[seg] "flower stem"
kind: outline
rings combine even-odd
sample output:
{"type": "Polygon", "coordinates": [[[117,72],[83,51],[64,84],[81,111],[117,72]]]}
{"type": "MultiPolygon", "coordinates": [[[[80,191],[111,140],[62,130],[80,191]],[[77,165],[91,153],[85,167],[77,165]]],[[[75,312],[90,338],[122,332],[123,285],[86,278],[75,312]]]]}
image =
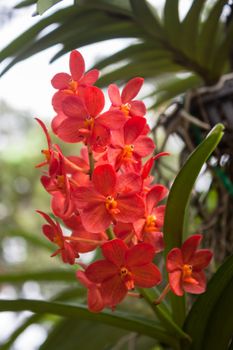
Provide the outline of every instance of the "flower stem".
{"type": "Polygon", "coordinates": [[[161,303],[166,296],[167,294],[170,290],[170,284],[168,283],[164,289],[161,294],[154,302],[155,305],[157,305],[161,303]]]}
{"type": "Polygon", "coordinates": [[[111,227],[110,226],[107,230],[106,228],[106,233],[110,241],[111,240],[115,238],[115,236],[113,232],[111,227]]]}
{"type": "Polygon", "coordinates": [[[100,245],[106,242],[105,240],[95,240],[82,238],[70,236],[65,236],[63,237],[67,240],[79,242],[87,243],[95,245],[97,244],[100,245]]]}
{"type": "Polygon", "coordinates": [[[92,177],[92,176],[94,169],[94,162],[93,153],[89,144],[87,145],[88,149],[88,156],[90,169],[89,172],[90,180],[92,177]]]}

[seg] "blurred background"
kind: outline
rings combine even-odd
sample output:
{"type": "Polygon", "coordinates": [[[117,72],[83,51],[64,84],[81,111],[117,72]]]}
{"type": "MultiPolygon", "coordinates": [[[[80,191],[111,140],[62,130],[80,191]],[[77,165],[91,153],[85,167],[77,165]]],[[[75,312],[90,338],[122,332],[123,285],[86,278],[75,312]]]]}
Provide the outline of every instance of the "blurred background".
{"type": "MultiPolygon", "coordinates": [[[[232,40],[233,31],[232,10],[232,1],[205,1],[205,6],[199,0],[179,0],[179,19],[174,16],[177,1],[148,1],[155,8],[159,23],[154,38],[149,27],[143,27],[143,17],[134,21],[124,1],[99,1],[100,6],[94,1],[77,1],[76,6],[72,0],[60,1],[41,16],[37,15],[36,1],[0,0],[0,44],[3,75],[0,80],[0,230],[0,298],[22,298],[43,299],[60,298],[85,300],[84,292],[75,281],[72,270],[61,264],[59,258],[50,258],[51,246],[41,234],[41,220],[35,212],[37,208],[49,213],[50,208],[49,197],[40,184],[40,170],[34,168],[41,160],[40,150],[45,146],[45,138],[34,118],[39,117],[49,126],[54,114],[51,104],[53,92],[50,81],[54,74],[68,70],[69,51],[78,47],[86,60],[87,70],[96,65],[101,69],[102,77],[99,83],[104,88],[111,82],[123,83],[134,76],[145,76],[145,84],[140,95],[148,106],[148,119],[157,148],[156,152],[167,151],[172,155],[159,161],[154,170],[155,180],[169,186],[186,158],[217,122],[224,122],[226,129],[226,136],[221,146],[203,169],[194,190],[187,227],[187,235],[197,232],[205,233],[204,245],[209,246],[216,252],[213,269],[232,251],[233,243],[232,197],[233,193],[232,140],[233,112],[231,75],[233,51],[232,40]],[[35,34],[31,31],[27,42],[24,38],[14,44],[8,52],[4,48],[24,31],[40,22],[45,18],[51,18],[47,25],[43,24],[35,34]],[[63,19],[53,20],[53,16],[66,8],[84,6],[83,14],[72,12],[73,20],[69,11],[63,19]],[[85,33],[87,22],[89,32],[97,35],[83,35],[77,31],[82,26],[85,33]],[[182,38],[181,24],[186,26],[187,39],[182,38]],[[106,30],[96,31],[100,24],[106,25],[106,30]],[[50,65],[49,60],[56,54],[58,59],[50,65]],[[76,28],[70,28],[68,24],[76,20],[76,28]],[[189,44],[193,34],[191,49],[189,44]],[[72,33],[77,30],[76,36],[72,33]]],[[[33,317],[28,311],[20,314],[0,313],[0,339],[1,349],[24,350],[51,349],[51,345],[62,348],[58,335],[73,338],[91,328],[88,321],[71,328],[69,322],[53,316],[33,317]],[[48,331],[52,337],[46,339],[48,331]],[[57,327],[51,332],[54,323],[57,327]]],[[[110,349],[162,349],[149,338],[113,331],[109,328],[109,334],[114,334],[115,347],[110,349]]],[[[137,308],[150,316],[150,311],[139,302],[137,308]]],[[[71,340],[65,349],[75,349],[71,340]]],[[[72,153],[72,147],[65,146],[66,151],[72,153]]],[[[104,334],[100,324],[99,335],[104,334]]],[[[130,308],[126,301],[123,307],[130,308]]],[[[104,349],[100,341],[99,349],[104,349]]]]}

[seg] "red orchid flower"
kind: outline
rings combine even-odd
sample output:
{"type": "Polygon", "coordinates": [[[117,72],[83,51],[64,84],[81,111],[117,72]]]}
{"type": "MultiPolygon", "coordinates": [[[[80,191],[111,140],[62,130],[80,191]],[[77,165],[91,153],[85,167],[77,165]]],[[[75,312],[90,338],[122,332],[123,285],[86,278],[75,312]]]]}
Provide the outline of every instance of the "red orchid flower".
{"type": "Polygon", "coordinates": [[[124,175],[118,177],[113,167],[109,164],[104,164],[96,167],[94,170],[92,177],[92,185],[87,187],[83,186],[78,188],[74,193],[76,207],[80,209],[80,214],[82,222],[86,230],[92,232],[100,232],[105,230],[109,227],[111,223],[119,221],[125,223],[133,222],[144,215],[144,201],[138,196],[141,186],[140,176],[133,173],[124,175]]]}
{"type": "Polygon", "coordinates": [[[161,231],[162,226],[163,226],[165,210],[165,205],[158,206],[158,203],[162,200],[167,196],[168,191],[166,187],[162,185],[154,185],[149,191],[146,195],[145,200],[145,205],[146,209],[145,212],[145,217],[138,220],[134,223],[134,228],[139,241],[150,243],[154,247],[156,254],[164,249],[163,235],[161,231]]]}
{"type": "Polygon", "coordinates": [[[109,97],[111,101],[112,105],[111,109],[119,109],[124,113],[126,117],[132,117],[137,116],[142,117],[146,114],[146,109],[144,104],[142,101],[132,100],[136,97],[140,90],[145,79],[137,77],[130,80],[123,89],[121,95],[117,84],[110,84],[108,90],[109,97]]]}
{"type": "Polygon", "coordinates": [[[182,296],[185,292],[183,291],[195,294],[199,294],[204,292],[206,288],[206,278],[203,269],[208,266],[213,254],[209,249],[197,249],[202,239],[202,235],[193,235],[186,240],[183,244],[181,248],[174,248],[168,253],[166,265],[169,276],[169,282],[171,290],[178,296],[182,296]]]}
{"type": "Polygon", "coordinates": [[[42,226],[42,230],[45,236],[52,242],[58,245],[59,248],[51,255],[52,257],[61,254],[62,259],[64,263],[74,264],[75,262],[75,258],[78,258],[79,256],[78,252],[73,242],[67,242],[67,241],[64,236],[61,228],[58,222],[53,221],[50,217],[50,216],[45,213],[41,211],[37,210],[38,213],[49,223],[42,226]]]}
{"type": "Polygon", "coordinates": [[[97,284],[90,281],[87,277],[84,271],[78,270],[76,274],[76,276],[78,280],[83,286],[87,288],[87,299],[88,309],[92,312],[98,312],[102,311],[105,306],[106,306],[100,291],[100,284],[97,284]]]}
{"type": "Polygon", "coordinates": [[[113,308],[124,299],[130,289],[131,291],[135,286],[143,288],[150,288],[160,283],[161,279],[161,274],[158,268],[152,262],[154,255],[154,249],[150,244],[142,243],[136,245],[130,248],[120,239],[115,239],[105,243],[101,246],[102,252],[105,259],[97,261],[88,266],[86,270],[86,275],[89,280],[95,283],[101,283],[101,294],[104,299],[113,308]]]}
{"type": "Polygon", "coordinates": [[[53,145],[47,128],[43,122],[38,118],[35,118],[35,119],[40,125],[45,135],[47,142],[48,148],[46,149],[41,150],[41,152],[45,157],[45,161],[42,162],[35,166],[38,168],[41,167],[45,165],[49,165],[51,161],[56,158],[57,152],[53,149],[53,145]]]}
{"type": "Polygon", "coordinates": [[[146,123],[146,119],[141,117],[134,117],[126,121],[126,122],[122,129],[113,131],[112,134],[111,148],[109,150],[109,161],[115,165],[116,170],[123,166],[127,170],[132,170],[137,171],[141,166],[141,158],[147,156],[152,153],[155,147],[152,139],[142,134],[146,123]]]}
{"type": "Polygon", "coordinates": [[[70,55],[69,64],[70,70],[70,74],[66,73],[59,73],[55,75],[51,81],[53,87],[59,90],[56,94],[55,92],[52,102],[53,106],[56,111],[59,111],[61,108],[61,103],[65,96],[70,95],[82,95],[84,90],[88,86],[92,86],[97,80],[99,76],[99,71],[96,69],[91,70],[85,74],[85,62],[80,52],[73,50],[70,55]]]}
{"type": "Polygon", "coordinates": [[[105,101],[103,92],[95,86],[86,88],[82,99],[77,96],[70,96],[65,98],[62,103],[62,108],[63,114],[56,117],[52,124],[57,126],[54,131],[63,141],[73,143],[82,141],[88,144],[92,145],[93,150],[97,152],[105,151],[106,145],[110,143],[110,130],[115,130],[120,128],[124,125],[125,121],[123,113],[119,111],[108,111],[100,114],[104,107],[105,101]]]}

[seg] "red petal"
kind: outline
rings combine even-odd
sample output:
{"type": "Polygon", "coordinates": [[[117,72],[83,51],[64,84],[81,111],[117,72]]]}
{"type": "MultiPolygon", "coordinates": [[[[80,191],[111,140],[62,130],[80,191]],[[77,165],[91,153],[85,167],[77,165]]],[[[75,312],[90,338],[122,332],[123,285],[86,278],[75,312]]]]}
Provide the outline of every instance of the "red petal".
{"type": "Polygon", "coordinates": [[[74,51],[71,52],[70,57],[69,63],[71,75],[73,80],[77,81],[81,80],[80,79],[83,75],[85,71],[85,64],[84,60],[80,52],[74,50],[74,51]]]}
{"type": "Polygon", "coordinates": [[[156,225],[159,229],[160,228],[163,226],[164,222],[164,218],[166,206],[164,205],[160,205],[162,206],[157,207],[152,211],[152,215],[154,214],[156,218],[156,225]]]}
{"type": "Polygon", "coordinates": [[[129,266],[131,268],[138,266],[144,265],[152,262],[152,261],[154,257],[154,251],[153,247],[149,244],[145,243],[140,243],[130,248],[126,253],[126,258],[127,266],[129,266]]]}
{"type": "Polygon", "coordinates": [[[166,197],[168,193],[168,189],[165,186],[161,185],[156,185],[151,188],[146,197],[146,202],[147,214],[149,215],[151,214],[154,207],[157,206],[158,203],[166,197]]]}
{"type": "Polygon", "coordinates": [[[80,80],[80,84],[86,85],[89,86],[93,85],[98,79],[99,75],[99,71],[96,69],[92,69],[94,70],[91,70],[85,74],[83,78],[80,80]]]}
{"type": "Polygon", "coordinates": [[[123,90],[121,96],[123,104],[124,104],[131,101],[139,92],[141,88],[144,81],[144,79],[139,77],[138,77],[131,79],[126,85],[123,90]]]}
{"type": "Polygon", "coordinates": [[[143,217],[144,217],[145,211],[144,201],[137,195],[129,195],[131,196],[126,196],[122,197],[117,200],[117,207],[120,211],[119,213],[115,215],[116,220],[125,223],[132,223],[137,220],[143,217]]]}
{"type": "Polygon", "coordinates": [[[182,287],[182,279],[181,281],[182,276],[182,272],[180,271],[174,271],[170,273],[169,274],[169,281],[171,289],[175,295],[182,296],[184,293],[182,287]]]}
{"type": "Polygon", "coordinates": [[[62,123],[57,126],[56,131],[57,136],[62,140],[66,142],[73,143],[79,142],[83,141],[84,138],[82,133],[79,132],[79,129],[81,129],[83,125],[83,122],[74,118],[65,118],[62,123]]]}
{"type": "Polygon", "coordinates": [[[87,298],[88,307],[91,312],[100,312],[105,306],[102,296],[98,287],[96,286],[97,287],[92,286],[88,291],[87,298]]]}
{"type": "Polygon", "coordinates": [[[59,73],[55,75],[51,81],[52,86],[56,89],[63,90],[61,89],[66,89],[69,85],[69,80],[70,82],[71,76],[69,74],[65,73],[59,73]]]}
{"type": "Polygon", "coordinates": [[[106,209],[105,204],[101,203],[94,206],[84,209],[80,214],[83,226],[84,226],[87,231],[92,232],[94,233],[103,231],[107,229],[111,223],[112,219],[106,209]]]}
{"type": "Polygon", "coordinates": [[[49,240],[53,242],[54,241],[55,231],[53,227],[47,224],[46,224],[42,226],[42,230],[44,234],[49,240]]]}
{"type": "Polygon", "coordinates": [[[93,285],[93,281],[92,283],[87,277],[84,271],[79,270],[76,272],[76,276],[78,280],[84,287],[89,288],[93,285]]]}
{"type": "Polygon", "coordinates": [[[92,179],[95,189],[102,194],[102,195],[107,196],[114,194],[117,179],[115,171],[111,165],[109,164],[105,164],[96,167],[93,173],[92,179]]]}
{"type": "Polygon", "coordinates": [[[68,263],[72,265],[75,263],[75,258],[79,257],[78,256],[78,255],[74,250],[70,243],[68,243],[64,241],[64,247],[65,248],[61,249],[61,254],[63,262],[68,263]]]}
{"type": "Polygon", "coordinates": [[[145,157],[147,156],[154,151],[155,147],[154,143],[152,139],[146,136],[139,136],[135,142],[134,143],[134,152],[140,156],[141,157],[145,157]]]}
{"type": "Polygon", "coordinates": [[[129,145],[134,143],[135,140],[139,137],[143,130],[145,125],[146,121],[144,118],[138,117],[133,117],[135,118],[131,118],[125,123],[124,128],[124,136],[125,144],[129,145]]]}
{"type": "Polygon", "coordinates": [[[120,106],[122,103],[119,90],[118,86],[115,84],[110,84],[108,88],[108,94],[110,99],[113,106],[120,106]]]}
{"type": "Polygon", "coordinates": [[[51,207],[55,215],[63,219],[69,218],[72,214],[74,210],[74,208],[73,204],[69,198],[68,195],[63,195],[62,193],[58,192],[52,196],[51,203],[51,207]]]}
{"type": "Polygon", "coordinates": [[[96,283],[101,283],[106,280],[107,280],[117,274],[118,274],[118,270],[116,266],[112,263],[109,261],[103,260],[99,260],[95,262],[88,266],[85,272],[88,279],[93,282],[96,283]]]}
{"type": "Polygon", "coordinates": [[[183,260],[181,250],[178,248],[174,248],[168,253],[167,258],[166,267],[168,271],[168,272],[172,272],[176,270],[181,270],[183,266],[183,260]]]}
{"type": "Polygon", "coordinates": [[[143,242],[151,244],[153,246],[155,254],[156,253],[158,253],[164,250],[164,246],[163,233],[161,232],[150,232],[148,233],[144,233],[143,236],[143,242]]]}
{"type": "Polygon", "coordinates": [[[98,120],[98,124],[99,123],[107,128],[112,130],[116,130],[122,128],[124,125],[126,121],[126,119],[124,115],[121,111],[117,110],[113,110],[104,113],[99,116],[97,120],[98,120]]]}
{"type": "Polygon", "coordinates": [[[75,118],[80,120],[83,121],[89,116],[89,114],[81,98],[77,96],[69,96],[65,98],[64,98],[62,102],[62,109],[63,113],[69,117],[75,118]]]}
{"type": "Polygon", "coordinates": [[[135,285],[144,288],[150,288],[160,283],[162,278],[159,269],[154,264],[150,263],[143,266],[134,266],[132,269],[132,277],[135,283],[135,285]]]}
{"type": "Polygon", "coordinates": [[[81,186],[77,188],[73,194],[74,199],[75,201],[75,205],[80,209],[84,209],[85,207],[103,203],[104,199],[99,193],[95,191],[93,187],[87,187],[81,186]]]}
{"type": "Polygon", "coordinates": [[[101,286],[101,294],[103,298],[107,305],[114,307],[123,300],[125,296],[126,296],[128,291],[125,285],[122,281],[120,277],[121,276],[116,275],[115,276],[103,282],[101,286]]]}
{"type": "Polygon", "coordinates": [[[190,259],[192,258],[198,247],[202,239],[202,236],[200,235],[193,235],[187,239],[183,244],[181,248],[182,253],[183,257],[184,263],[189,263],[190,259]]]}
{"type": "Polygon", "coordinates": [[[208,266],[209,263],[212,258],[213,254],[209,249],[200,249],[194,253],[194,256],[190,259],[190,263],[193,267],[194,271],[198,271],[203,269],[208,266]]]}
{"type": "Polygon", "coordinates": [[[101,112],[104,107],[105,101],[103,92],[98,88],[94,86],[90,86],[92,87],[88,87],[85,89],[84,98],[85,104],[88,111],[91,117],[96,117],[101,112]]]}
{"type": "Polygon", "coordinates": [[[140,191],[142,187],[142,181],[141,176],[136,174],[137,173],[128,173],[119,175],[117,181],[117,190],[115,191],[122,193],[127,193],[140,192],[140,191]]]}
{"type": "Polygon", "coordinates": [[[205,274],[201,271],[199,272],[194,272],[193,271],[192,276],[198,283],[191,283],[183,282],[183,287],[186,292],[196,294],[200,294],[206,291],[206,279],[205,274]]]}
{"type": "Polygon", "coordinates": [[[96,152],[103,152],[106,150],[106,146],[110,144],[110,139],[111,137],[109,129],[108,129],[101,125],[96,121],[94,125],[94,127],[92,131],[91,137],[89,141],[92,147],[92,150],[96,152]]]}
{"type": "Polygon", "coordinates": [[[134,116],[143,117],[146,113],[146,109],[145,104],[141,101],[131,101],[130,104],[131,108],[130,106],[130,115],[134,117],[134,116]]]}
{"type": "Polygon", "coordinates": [[[105,258],[112,263],[117,266],[120,267],[125,264],[125,256],[128,249],[127,245],[121,240],[119,239],[114,239],[103,244],[101,248],[102,249],[102,253],[105,258]]]}

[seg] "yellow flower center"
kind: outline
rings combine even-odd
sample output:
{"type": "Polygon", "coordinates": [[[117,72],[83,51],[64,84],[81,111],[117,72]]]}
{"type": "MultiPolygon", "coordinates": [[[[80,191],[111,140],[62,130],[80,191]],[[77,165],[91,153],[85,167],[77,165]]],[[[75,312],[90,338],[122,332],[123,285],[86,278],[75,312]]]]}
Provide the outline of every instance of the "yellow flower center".
{"type": "Polygon", "coordinates": [[[117,207],[117,202],[112,196],[108,196],[106,197],[105,206],[108,212],[112,215],[118,214],[120,212],[118,208],[117,207]]]}
{"type": "Polygon", "coordinates": [[[63,248],[64,244],[63,243],[62,237],[57,233],[54,238],[53,240],[55,244],[56,244],[61,248],[63,248]]]}
{"type": "Polygon", "coordinates": [[[58,188],[63,189],[64,187],[65,182],[65,178],[64,175],[58,175],[56,176],[57,184],[58,188]]]}
{"type": "Polygon", "coordinates": [[[131,106],[129,103],[125,103],[127,104],[122,104],[120,107],[120,109],[124,114],[126,117],[130,114],[129,113],[131,106]]]}
{"type": "Polygon", "coordinates": [[[126,288],[129,290],[134,289],[134,281],[133,281],[131,272],[125,267],[122,267],[120,270],[120,276],[122,280],[125,284],[126,288]]]}
{"type": "Polygon", "coordinates": [[[132,158],[132,156],[134,149],[134,145],[125,145],[125,146],[122,152],[122,157],[124,160],[128,160],[132,158]]]}
{"type": "Polygon", "coordinates": [[[46,149],[48,150],[41,150],[41,153],[44,154],[45,157],[48,162],[49,162],[51,157],[50,150],[46,149]]]}
{"type": "Polygon", "coordinates": [[[89,117],[85,119],[84,124],[87,129],[92,130],[94,125],[94,118],[90,117],[89,117]]]}
{"type": "Polygon", "coordinates": [[[146,221],[144,227],[144,232],[149,232],[147,233],[153,232],[158,230],[157,226],[156,225],[156,216],[154,215],[148,215],[146,219],[146,221]]]}
{"type": "Polygon", "coordinates": [[[71,79],[69,83],[69,89],[73,91],[75,93],[77,89],[78,85],[79,84],[75,81],[71,79]]]}

